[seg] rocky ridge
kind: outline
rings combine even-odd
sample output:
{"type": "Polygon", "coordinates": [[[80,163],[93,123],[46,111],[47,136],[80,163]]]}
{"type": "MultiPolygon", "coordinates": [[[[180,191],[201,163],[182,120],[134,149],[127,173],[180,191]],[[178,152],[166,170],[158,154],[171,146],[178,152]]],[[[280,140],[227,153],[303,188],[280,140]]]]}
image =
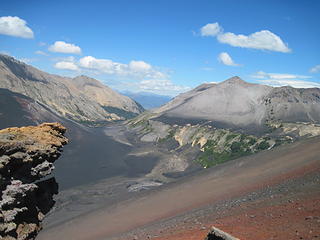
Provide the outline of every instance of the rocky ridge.
{"type": "Polygon", "coordinates": [[[66,130],[60,123],[45,123],[38,126],[34,126],[17,128],[9,128],[0,130],[0,189],[1,193],[0,204],[0,238],[8,240],[18,239],[21,240],[34,239],[41,229],[41,223],[45,215],[51,208],[54,204],[53,195],[58,193],[58,186],[54,178],[50,178],[41,181],[40,179],[49,175],[54,168],[53,163],[60,155],[62,148],[68,141],[64,134],[66,130]]]}
{"type": "Polygon", "coordinates": [[[236,76],[217,84],[213,83],[200,85],[200,86],[188,92],[181,94],[165,105],[153,112],[154,114],[153,118],[166,123],[174,124],[209,121],[212,121],[214,125],[223,128],[241,129],[247,132],[249,131],[256,132],[265,130],[265,126],[269,121],[292,122],[305,122],[320,123],[320,88],[314,88],[307,89],[299,88],[295,88],[287,86],[283,87],[274,87],[258,84],[249,83],[236,76]]]}
{"type": "Polygon", "coordinates": [[[83,75],[74,78],[64,77],[52,74],[46,73],[6,55],[0,54],[0,88],[4,88],[16,93],[19,93],[29,97],[46,106],[61,116],[84,123],[97,122],[106,122],[126,119],[137,115],[143,111],[143,108],[137,103],[128,97],[119,94],[97,80],[83,75]]]}
{"type": "Polygon", "coordinates": [[[168,158],[158,163],[149,175],[153,177],[158,177],[162,174],[183,172],[187,170],[192,164],[196,163],[205,168],[211,167],[224,162],[240,157],[256,153],[263,150],[269,150],[284,144],[288,144],[300,139],[318,136],[320,135],[320,125],[312,123],[281,123],[271,122],[267,125],[268,131],[261,135],[256,135],[230,129],[226,129],[217,127],[208,122],[200,124],[187,124],[179,125],[175,124],[171,125],[153,119],[146,113],[139,117],[128,121],[129,129],[135,133],[138,139],[143,142],[153,143],[160,147],[168,150],[174,158],[168,158]]]}
{"type": "Polygon", "coordinates": [[[247,83],[236,76],[218,84],[214,83],[204,84],[186,93],[180,95],[167,104],[157,109],[143,113],[137,117],[128,121],[128,125],[140,141],[154,143],[159,146],[164,146],[169,151],[176,154],[173,165],[171,160],[160,162],[150,175],[154,176],[155,171],[158,178],[160,174],[184,172],[195,162],[206,168],[243,156],[255,153],[264,150],[269,150],[283,144],[291,143],[302,138],[320,136],[320,89],[297,89],[290,87],[273,88],[269,86],[247,83]],[[189,157],[191,149],[193,160],[189,157]]]}

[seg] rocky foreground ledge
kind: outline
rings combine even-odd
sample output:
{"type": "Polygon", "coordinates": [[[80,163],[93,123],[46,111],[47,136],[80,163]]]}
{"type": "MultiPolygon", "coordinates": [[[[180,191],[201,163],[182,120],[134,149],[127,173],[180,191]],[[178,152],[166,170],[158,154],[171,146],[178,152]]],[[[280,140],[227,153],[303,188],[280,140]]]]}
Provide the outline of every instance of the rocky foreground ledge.
{"type": "Polygon", "coordinates": [[[58,185],[53,177],[45,180],[39,181],[42,178],[50,174],[54,168],[53,163],[60,155],[63,145],[67,144],[68,140],[64,135],[67,129],[58,123],[44,123],[38,126],[34,126],[17,128],[9,128],[0,130],[0,189],[1,193],[0,198],[0,239],[11,240],[15,239],[24,240],[34,239],[41,229],[41,223],[46,213],[51,209],[54,204],[53,195],[58,193],[58,185]]]}

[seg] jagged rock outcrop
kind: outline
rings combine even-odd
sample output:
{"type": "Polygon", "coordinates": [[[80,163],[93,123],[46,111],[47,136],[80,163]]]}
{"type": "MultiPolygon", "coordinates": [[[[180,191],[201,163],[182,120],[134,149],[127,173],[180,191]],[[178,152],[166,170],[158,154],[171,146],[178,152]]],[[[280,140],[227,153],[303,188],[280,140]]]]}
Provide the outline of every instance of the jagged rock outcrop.
{"type": "Polygon", "coordinates": [[[84,76],[80,76],[75,78],[64,77],[47,73],[39,70],[33,67],[6,55],[0,54],[0,88],[4,88],[16,93],[19,93],[31,98],[48,107],[53,111],[61,116],[74,120],[87,123],[112,121],[124,119],[132,117],[142,112],[143,108],[133,100],[126,96],[120,94],[95,79],[84,76]]]}
{"type": "Polygon", "coordinates": [[[48,213],[54,204],[53,195],[58,193],[58,186],[54,178],[50,178],[39,182],[38,180],[50,174],[54,168],[53,163],[60,155],[62,148],[68,141],[64,134],[66,130],[60,123],[45,123],[38,126],[34,126],[17,128],[9,128],[0,130],[0,189],[1,193],[0,200],[0,239],[4,239],[11,240],[15,239],[24,240],[34,239],[41,228],[41,223],[46,213],[48,213]]]}

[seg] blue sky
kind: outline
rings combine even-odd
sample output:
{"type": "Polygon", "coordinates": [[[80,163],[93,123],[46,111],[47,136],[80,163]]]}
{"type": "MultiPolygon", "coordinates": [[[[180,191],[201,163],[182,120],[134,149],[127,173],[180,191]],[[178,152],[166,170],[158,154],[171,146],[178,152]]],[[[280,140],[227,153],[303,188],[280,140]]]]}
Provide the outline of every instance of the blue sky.
{"type": "Polygon", "coordinates": [[[261,1],[202,0],[194,1],[183,0],[159,1],[144,0],[138,1],[123,0],[111,1],[58,1],[13,0],[2,2],[0,10],[0,51],[15,57],[47,72],[68,76],[74,76],[82,74],[91,76],[118,90],[145,91],[169,95],[174,95],[205,82],[220,82],[232,76],[237,75],[250,82],[258,82],[275,86],[288,85],[299,87],[320,87],[320,14],[320,1],[315,0],[261,1]]]}

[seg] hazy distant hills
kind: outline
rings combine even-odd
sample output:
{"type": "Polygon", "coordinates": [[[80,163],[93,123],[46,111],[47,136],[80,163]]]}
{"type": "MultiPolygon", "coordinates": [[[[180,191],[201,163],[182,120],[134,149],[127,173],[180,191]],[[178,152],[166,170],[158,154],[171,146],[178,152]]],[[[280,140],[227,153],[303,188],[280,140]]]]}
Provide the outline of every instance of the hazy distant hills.
{"type": "Polygon", "coordinates": [[[118,120],[122,119],[129,118],[142,112],[143,108],[133,100],[114,91],[95,79],[84,76],[79,76],[75,78],[62,77],[57,75],[49,74],[39,70],[31,66],[16,60],[14,58],[0,54],[0,88],[4,88],[29,97],[45,105],[61,116],[78,121],[85,122],[98,122],[118,120]]]}
{"type": "Polygon", "coordinates": [[[125,91],[120,93],[131,98],[137,102],[142,105],[142,107],[146,109],[150,109],[157,108],[167,103],[172,99],[170,96],[154,94],[154,93],[143,92],[139,92],[135,93],[133,92],[125,91]]]}
{"type": "Polygon", "coordinates": [[[212,83],[208,84],[204,84],[188,92],[181,94],[160,108],[154,111],[162,121],[168,121],[173,123],[193,121],[212,121],[214,125],[224,127],[231,127],[253,129],[263,127],[267,121],[302,122],[320,122],[320,88],[302,89],[287,87],[274,87],[257,84],[248,83],[237,77],[233,77],[225,81],[217,84],[212,83]]]}

